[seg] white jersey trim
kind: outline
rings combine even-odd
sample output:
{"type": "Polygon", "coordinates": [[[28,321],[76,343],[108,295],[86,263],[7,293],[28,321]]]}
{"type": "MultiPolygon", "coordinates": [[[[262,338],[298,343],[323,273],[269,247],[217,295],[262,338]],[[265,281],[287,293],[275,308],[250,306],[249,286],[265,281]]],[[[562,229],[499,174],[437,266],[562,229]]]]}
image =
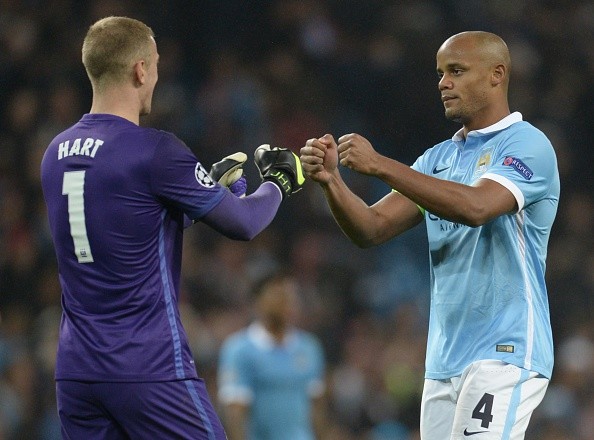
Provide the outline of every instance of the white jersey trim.
{"type": "Polygon", "coordinates": [[[512,193],[516,200],[518,207],[517,213],[519,212],[524,208],[525,200],[523,194],[516,184],[509,179],[503,176],[493,173],[486,173],[479,178],[484,178],[498,182],[500,184],[506,188],[512,193]]]}
{"type": "MultiPolygon", "coordinates": [[[[496,123],[490,126],[486,127],[482,129],[474,130],[468,132],[467,136],[476,136],[502,130],[510,126],[515,123],[523,121],[523,117],[521,113],[516,111],[505,117],[496,123]]],[[[463,127],[455,133],[452,138],[453,141],[464,141],[464,127],[463,127]]]]}
{"type": "Polygon", "coordinates": [[[243,386],[235,385],[223,385],[218,393],[218,397],[221,403],[226,404],[230,404],[235,403],[247,405],[251,404],[253,400],[254,394],[252,390],[247,387],[243,386]]]}
{"type": "Polygon", "coordinates": [[[518,235],[518,243],[521,260],[521,265],[524,282],[524,287],[527,304],[526,353],[524,363],[524,368],[531,371],[532,363],[532,359],[534,340],[534,319],[533,296],[532,288],[529,282],[529,276],[526,261],[526,244],[524,232],[524,223],[525,219],[524,212],[520,212],[514,217],[516,218],[518,235]]]}
{"type": "Polygon", "coordinates": [[[272,350],[276,347],[281,346],[286,346],[293,343],[297,339],[296,330],[292,328],[287,329],[282,341],[278,342],[274,337],[264,326],[261,322],[255,321],[247,328],[248,337],[260,350],[272,350]]]}

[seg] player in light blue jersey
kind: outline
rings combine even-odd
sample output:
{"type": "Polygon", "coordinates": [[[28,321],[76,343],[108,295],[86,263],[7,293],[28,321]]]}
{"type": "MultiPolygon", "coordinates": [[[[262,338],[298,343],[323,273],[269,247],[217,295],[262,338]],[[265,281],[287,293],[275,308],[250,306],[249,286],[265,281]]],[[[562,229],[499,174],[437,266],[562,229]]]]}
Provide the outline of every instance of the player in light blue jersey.
{"type": "Polygon", "coordinates": [[[423,440],[464,439],[470,437],[493,440],[523,439],[532,413],[544,396],[553,369],[553,345],[545,278],[545,264],[548,240],[557,209],[560,189],[557,161],[552,145],[543,133],[523,120],[520,113],[511,113],[508,104],[508,89],[511,64],[508,48],[500,37],[486,32],[464,32],[448,38],[437,52],[438,86],[447,118],[463,125],[452,138],[430,148],[410,167],[378,154],[367,140],[358,134],[346,134],[335,141],[331,135],[309,140],[301,150],[301,160],[305,173],[320,184],[335,218],[346,235],[359,246],[366,247],[382,243],[426,220],[430,259],[431,299],[425,381],[421,412],[421,436],[423,440]],[[395,190],[372,206],[368,205],[347,188],[338,171],[338,163],[360,173],[379,178],[395,190]]]}
{"type": "Polygon", "coordinates": [[[219,383],[219,400],[223,407],[223,421],[230,440],[312,440],[320,437],[325,425],[324,392],[324,360],[321,345],[314,335],[294,327],[298,308],[297,287],[294,279],[282,273],[275,273],[262,280],[254,289],[257,318],[251,325],[228,338],[221,349],[218,379],[219,383]]]}

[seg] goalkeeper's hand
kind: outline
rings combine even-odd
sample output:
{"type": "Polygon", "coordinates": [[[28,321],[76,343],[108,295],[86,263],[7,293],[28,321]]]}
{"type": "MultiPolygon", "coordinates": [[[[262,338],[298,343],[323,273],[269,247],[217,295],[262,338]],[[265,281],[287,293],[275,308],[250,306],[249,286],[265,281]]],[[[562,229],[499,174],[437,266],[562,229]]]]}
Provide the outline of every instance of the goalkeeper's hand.
{"type": "Polygon", "coordinates": [[[254,161],[263,180],[272,182],[280,187],[283,198],[296,192],[301,189],[305,179],[299,158],[290,150],[286,148],[276,147],[272,147],[268,144],[263,144],[256,149],[254,155],[254,161]]]}
{"type": "Polygon", "coordinates": [[[243,177],[243,165],[247,159],[247,155],[242,152],[238,152],[227,156],[217,163],[213,164],[209,172],[210,177],[222,185],[229,188],[234,195],[241,197],[245,195],[247,188],[247,183],[245,177],[243,177]]]}

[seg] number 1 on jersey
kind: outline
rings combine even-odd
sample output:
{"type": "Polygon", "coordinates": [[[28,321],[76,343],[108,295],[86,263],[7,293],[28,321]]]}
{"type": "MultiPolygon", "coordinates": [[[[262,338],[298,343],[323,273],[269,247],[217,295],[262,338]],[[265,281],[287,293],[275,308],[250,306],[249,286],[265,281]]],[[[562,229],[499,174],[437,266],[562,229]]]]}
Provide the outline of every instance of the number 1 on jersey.
{"type": "Polygon", "coordinates": [[[85,171],[70,171],[64,173],[62,194],[68,196],[68,211],[71,235],[73,239],[75,253],[79,263],[89,263],[94,261],[88,239],[85,220],[84,203],[84,191],[85,171]]]}

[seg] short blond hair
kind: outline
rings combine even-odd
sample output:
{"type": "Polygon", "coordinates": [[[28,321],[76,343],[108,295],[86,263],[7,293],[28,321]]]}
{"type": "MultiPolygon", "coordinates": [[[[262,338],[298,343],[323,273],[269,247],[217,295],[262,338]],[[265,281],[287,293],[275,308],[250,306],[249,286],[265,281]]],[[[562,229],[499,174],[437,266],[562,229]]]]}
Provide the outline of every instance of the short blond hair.
{"type": "Polygon", "coordinates": [[[143,59],[149,65],[151,61],[151,42],[154,37],[154,33],[150,27],[138,20],[126,17],[118,17],[112,16],[101,19],[90,26],[83,43],[82,50],[82,61],[94,89],[98,91],[104,89],[107,85],[125,82],[131,75],[131,68],[137,61],[143,59]]]}

